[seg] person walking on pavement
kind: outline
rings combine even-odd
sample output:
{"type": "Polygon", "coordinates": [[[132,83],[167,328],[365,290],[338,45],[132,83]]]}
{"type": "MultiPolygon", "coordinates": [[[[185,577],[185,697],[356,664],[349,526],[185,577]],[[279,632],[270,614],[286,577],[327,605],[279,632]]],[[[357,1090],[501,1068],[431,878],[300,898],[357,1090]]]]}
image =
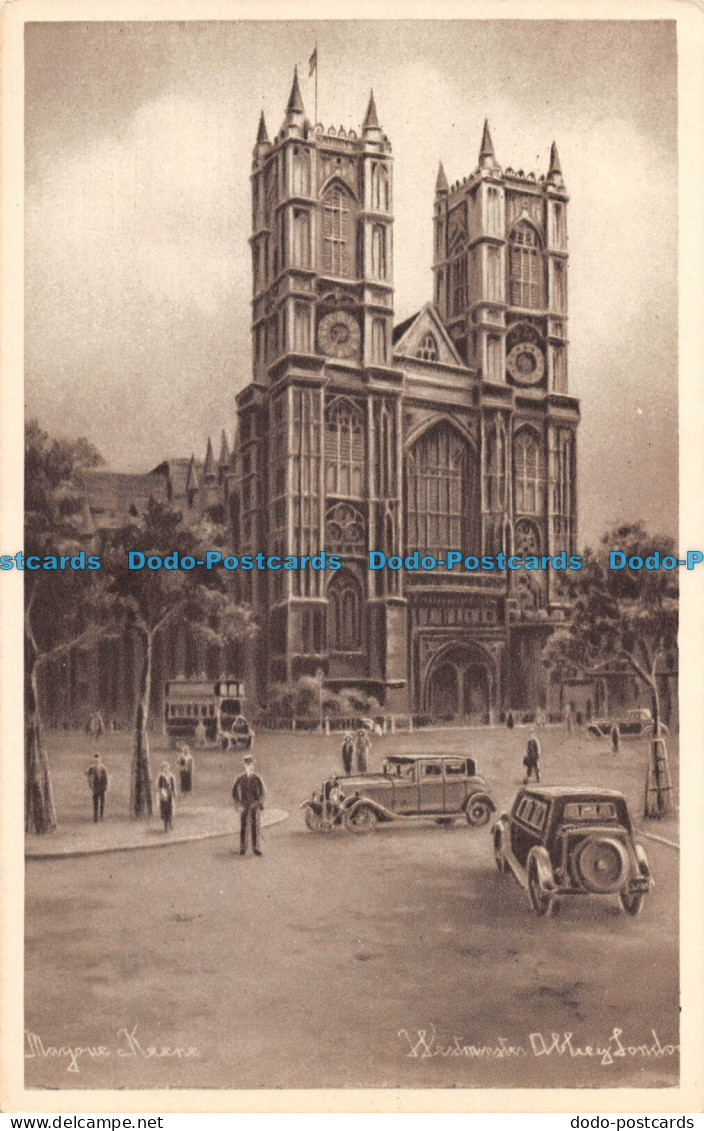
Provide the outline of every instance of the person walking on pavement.
{"type": "Polygon", "coordinates": [[[355,747],[353,736],[350,732],[346,732],[343,739],[342,748],[342,757],[344,776],[350,776],[352,771],[352,765],[355,747]]]}
{"type": "Polygon", "coordinates": [[[610,733],[612,749],[613,754],[615,755],[619,752],[620,740],[620,730],[617,722],[615,722],[612,727],[610,733]]]}
{"type": "Polygon", "coordinates": [[[233,800],[240,813],[240,855],[245,855],[247,845],[248,831],[254,856],[262,856],[260,845],[260,814],[264,807],[265,787],[261,777],[254,770],[254,758],[250,755],[244,755],[244,772],[235,780],[232,792],[233,800]]]}
{"type": "Polygon", "coordinates": [[[101,759],[100,754],[96,752],[86,773],[93,800],[93,818],[95,823],[104,818],[105,797],[109,782],[107,770],[101,759]]]}
{"type": "Polygon", "coordinates": [[[168,832],[173,826],[173,820],[175,804],[176,784],[174,776],[171,772],[168,761],[164,761],[161,766],[161,770],[156,785],[160,811],[160,816],[164,823],[164,831],[168,832]]]}
{"type": "Polygon", "coordinates": [[[356,760],[358,773],[366,773],[368,768],[368,757],[371,746],[371,740],[368,732],[361,727],[357,732],[356,741],[356,760]]]}
{"type": "Polygon", "coordinates": [[[540,782],[540,774],[539,761],[541,752],[535,729],[531,729],[529,738],[527,743],[526,754],[524,758],[523,763],[526,769],[525,782],[526,784],[530,779],[533,773],[537,782],[540,782]]]}
{"type": "Polygon", "coordinates": [[[179,771],[181,794],[192,792],[194,760],[189,747],[186,743],[180,745],[180,751],[177,763],[179,771]]]}

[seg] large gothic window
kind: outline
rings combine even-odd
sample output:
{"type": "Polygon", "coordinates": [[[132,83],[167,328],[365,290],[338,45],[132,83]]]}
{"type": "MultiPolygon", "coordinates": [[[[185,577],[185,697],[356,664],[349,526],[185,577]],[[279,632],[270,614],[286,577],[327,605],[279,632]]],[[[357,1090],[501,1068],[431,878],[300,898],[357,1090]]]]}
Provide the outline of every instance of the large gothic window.
{"type": "Polygon", "coordinates": [[[353,273],[353,247],[351,241],[351,201],[349,195],[340,187],[334,186],[326,194],[323,201],[323,270],[325,274],[341,277],[350,277],[353,273]]]}
{"type": "Polygon", "coordinates": [[[514,509],[517,514],[541,514],[543,510],[544,484],[544,475],[539,441],[531,432],[523,430],[517,434],[514,444],[514,509]]]}
{"type": "Polygon", "coordinates": [[[328,495],[361,498],[363,494],[364,464],[364,422],[361,410],[350,402],[339,398],[331,404],[326,415],[325,451],[326,467],[326,487],[328,495]]]}
{"type": "Polygon", "coordinates": [[[542,258],[537,233],[531,225],[523,221],[513,229],[510,239],[510,288],[512,305],[527,308],[537,308],[541,305],[542,297],[541,277],[542,269],[542,258]]]}
{"type": "Polygon", "coordinates": [[[407,459],[407,550],[428,550],[436,557],[443,556],[447,551],[467,548],[471,535],[470,524],[474,494],[474,461],[469,447],[453,428],[443,423],[423,435],[409,452],[407,459]]]}
{"type": "Polygon", "coordinates": [[[331,580],[327,590],[328,604],[328,647],[331,652],[360,651],[362,646],[362,596],[361,587],[355,576],[346,569],[337,572],[331,580]]]}

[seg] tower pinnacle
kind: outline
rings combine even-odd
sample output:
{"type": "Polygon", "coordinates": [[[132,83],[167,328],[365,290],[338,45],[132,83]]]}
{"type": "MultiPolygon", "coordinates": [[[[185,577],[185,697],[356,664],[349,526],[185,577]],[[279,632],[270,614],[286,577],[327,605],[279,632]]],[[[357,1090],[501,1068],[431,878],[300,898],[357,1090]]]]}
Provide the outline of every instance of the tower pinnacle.
{"type": "Polygon", "coordinates": [[[437,194],[447,194],[449,191],[449,186],[442,162],[439,163],[435,190],[437,194]]]}
{"type": "Polygon", "coordinates": [[[558,151],[556,143],[553,141],[551,146],[550,157],[550,162],[548,174],[548,179],[561,180],[562,176],[562,173],[558,151]]]}
{"type": "Polygon", "coordinates": [[[259,123],[256,141],[258,145],[265,144],[269,144],[269,140],[263,110],[262,110],[259,123]]]}
{"type": "Polygon", "coordinates": [[[363,125],[363,129],[365,132],[370,129],[380,129],[380,125],[374,98],[373,89],[370,93],[370,97],[363,125]]]}
{"type": "Polygon", "coordinates": [[[493,143],[490,132],[488,123],[488,119],[485,119],[479,157],[479,166],[482,168],[491,168],[495,166],[496,162],[493,143]]]}
{"type": "Polygon", "coordinates": [[[298,78],[297,67],[295,65],[293,82],[291,91],[287,105],[287,116],[296,113],[305,114],[298,78]]]}

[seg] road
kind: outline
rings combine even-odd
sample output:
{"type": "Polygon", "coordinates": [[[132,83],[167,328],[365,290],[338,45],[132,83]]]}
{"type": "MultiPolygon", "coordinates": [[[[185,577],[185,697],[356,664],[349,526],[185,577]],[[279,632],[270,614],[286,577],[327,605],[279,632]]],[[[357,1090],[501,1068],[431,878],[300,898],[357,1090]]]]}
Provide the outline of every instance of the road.
{"type": "MultiPolygon", "coordinates": [[[[289,810],[290,819],[266,831],[264,858],[236,856],[237,837],[76,859],[27,862],[26,1028],[43,1043],[28,1041],[26,1085],[60,1088],[203,1087],[661,1087],[676,1083],[678,1027],[677,852],[652,841],[646,846],[657,885],[638,920],[618,913],[614,900],[565,900],[554,919],[537,920],[516,882],[495,872],[488,829],[392,825],[366,836],[310,834],[296,805],[337,762],[336,740],[278,735],[256,740],[257,763],[268,784],[270,804],[289,810]],[[72,1057],[44,1055],[51,1046],[94,1050],[72,1057]]],[[[637,814],[647,750],[645,742],[625,742],[617,759],[604,743],[547,730],[541,737],[545,781],[600,784],[625,789],[637,814]]],[[[501,807],[509,803],[518,786],[525,732],[517,730],[386,738],[375,745],[374,758],[398,748],[472,749],[501,807]]],[[[60,734],[51,738],[57,797],[71,820],[81,819],[72,785],[89,749],[60,734]]],[[[225,804],[238,759],[215,752],[200,756],[195,789],[199,801],[225,804]]],[[[114,778],[110,801],[115,805],[128,780],[116,761],[129,736],[116,735],[106,755],[114,778]]],[[[677,739],[668,742],[676,772],[677,739]]]]}

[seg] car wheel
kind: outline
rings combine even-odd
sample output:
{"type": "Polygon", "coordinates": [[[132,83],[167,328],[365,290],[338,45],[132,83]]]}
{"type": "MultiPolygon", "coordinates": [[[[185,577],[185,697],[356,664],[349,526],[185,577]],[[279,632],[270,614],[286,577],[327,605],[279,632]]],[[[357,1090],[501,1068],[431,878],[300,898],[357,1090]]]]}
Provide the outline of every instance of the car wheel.
{"type": "Polygon", "coordinates": [[[373,808],[368,805],[360,805],[352,811],[346,811],[343,819],[345,830],[356,833],[367,833],[371,832],[375,829],[377,822],[377,816],[373,808]]]}
{"type": "Polygon", "coordinates": [[[619,893],[619,903],[622,910],[633,917],[637,916],[641,912],[645,897],[645,893],[631,893],[624,890],[619,893]]]}
{"type": "Polygon", "coordinates": [[[480,827],[486,825],[491,818],[492,811],[486,801],[470,799],[465,810],[466,819],[468,824],[473,827],[480,827]]]}
{"type": "Polygon", "coordinates": [[[314,810],[309,807],[305,810],[305,822],[306,826],[310,831],[315,832],[321,831],[320,827],[321,823],[320,815],[314,812],[314,810]]]}
{"type": "Polygon", "coordinates": [[[549,915],[552,909],[553,898],[551,894],[544,891],[540,883],[537,869],[534,865],[531,866],[528,878],[528,890],[532,909],[538,917],[543,917],[549,915]]]}

